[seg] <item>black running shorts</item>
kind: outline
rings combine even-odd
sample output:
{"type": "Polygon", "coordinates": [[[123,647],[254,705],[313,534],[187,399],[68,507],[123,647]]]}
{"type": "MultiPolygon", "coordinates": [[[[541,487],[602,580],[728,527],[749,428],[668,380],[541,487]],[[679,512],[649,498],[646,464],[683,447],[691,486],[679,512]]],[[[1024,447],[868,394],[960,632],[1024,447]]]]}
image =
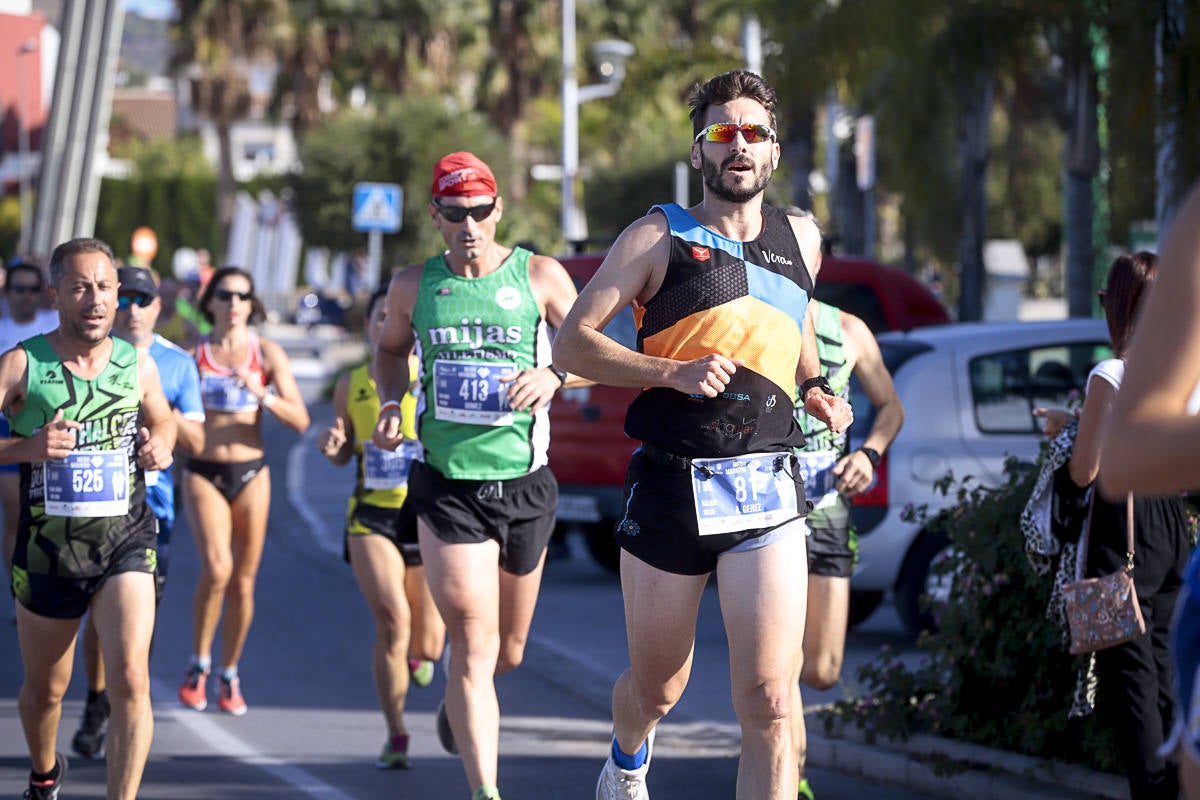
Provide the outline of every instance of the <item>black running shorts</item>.
{"type": "Polygon", "coordinates": [[[125,572],[141,572],[154,575],[157,569],[156,532],[155,526],[143,526],[115,546],[106,560],[101,574],[85,577],[58,576],[31,572],[26,569],[26,552],[20,534],[12,575],[13,593],[17,600],[30,611],[41,616],[62,619],[77,619],[83,617],[89,607],[91,598],[110,577],[125,572]]]}
{"type": "MultiPolygon", "coordinates": [[[[776,526],[720,534],[699,536],[691,478],[691,467],[665,461],[657,462],[641,448],[634,455],[627,470],[624,494],[624,514],[616,526],[615,538],[620,547],[647,564],[672,574],[691,575],[707,574],[715,569],[718,556],[749,540],[762,536],[780,527],[776,526]]],[[[799,509],[805,509],[803,481],[797,468],[793,471],[799,509]]]]}
{"type": "Polygon", "coordinates": [[[452,544],[483,542],[494,538],[500,545],[499,566],[513,575],[526,575],[536,568],[553,532],[558,500],[558,484],[547,466],[519,478],[500,481],[451,480],[424,462],[415,462],[409,477],[407,505],[412,505],[416,514],[441,541],[452,544]]]}
{"type": "MultiPolygon", "coordinates": [[[[417,537],[416,517],[410,504],[406,502],[401,508],[389,508],[363,503],[356,500],[352,504],[347,516],[345,532],[346,537],[375,534],[383,536],[391,541],[400,552],[406,566],[412,567],[422,566],[417,537]]],[[[348,545],[344,553],[345,561],[350,561],[348,545]]]]}

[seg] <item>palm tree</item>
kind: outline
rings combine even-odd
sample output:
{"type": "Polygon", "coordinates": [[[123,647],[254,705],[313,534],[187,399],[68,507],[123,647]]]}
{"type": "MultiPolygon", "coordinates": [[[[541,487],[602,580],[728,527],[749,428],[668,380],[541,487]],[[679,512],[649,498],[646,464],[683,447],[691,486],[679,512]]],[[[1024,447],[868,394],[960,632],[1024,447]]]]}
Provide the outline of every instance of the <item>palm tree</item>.
{"type": "Polygon", "coordinates": [[[215,126],[219,147],[217,214],[223,240],[227,236],[236,188],[232,160],[231,130],[234,123],[247,117],[252,108],[251,71],[256,67],[272,70],[276,68],[278,54],[288,46],[292,37],[286,0],[178,0],[178,18],[173,27],[176,43],[173,65],[190,79],[192,106],[215,126]]]}

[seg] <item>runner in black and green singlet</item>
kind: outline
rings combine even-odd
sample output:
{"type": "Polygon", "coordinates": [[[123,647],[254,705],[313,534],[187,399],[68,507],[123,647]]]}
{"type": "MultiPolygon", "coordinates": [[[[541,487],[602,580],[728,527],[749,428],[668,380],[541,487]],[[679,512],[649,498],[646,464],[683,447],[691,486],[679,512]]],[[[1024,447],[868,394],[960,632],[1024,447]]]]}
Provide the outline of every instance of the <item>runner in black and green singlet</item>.
{"type": "MultiPolygon", "coordinates": [[[[801,682],[820,691],[832,687],[840,677],[849,618],[851,577],[857,560],[858,545],[850,511],[852,498],[870,488],[882,457],[902,427],[904,411],[873,334],[863,320],[833,306],[813,300],[808,312],[814,323],[821,369],[835,395],[850,400],[850,377],[857,377],[860,389],[875,410],[871,427],[862,435],[862,446],[850,451],[848,431],[834,432],[796,406],[795,416],[806,436],[806,448],[798,454],[806,481],[806,491],[815,508],[808,515],[809,534],[807,551],[809,575],[801,682]]],[[[793,737],[797,744],[801,776],[799,798],[813,797],[805,775],[806,735],[802,718],[794,718],[793,737]]]]}
{"type": "Polygon", "coordinates": [[[12,424],[13,438],[0,441],[0,462],[21,464],[22,506],[12,578],[25,680],[18,703],[32,764],[28,798],[56,798],[67,768],[64,756],[55,753],[56,727],[74,661],[61,656],[73,649],[81,616],[90,611],[104,653],[113,655],[108,664],[111,716],[107,752],[108,796],[135,798],[152,737],[148,660],[155,605],[155,519],[145,501],[144,471],[168,468],[175,439],[175,424],[152,359],[127,343],[109,337],[117,309],[118,279],[110,247],[95,239],[76,239],[56,247],[50,263],[50,287],[59,315],[59,327],[44,336],[32,337],[0,356],[0,405],[12,424]]]}
{"type": "Polygon", "coordinates": [[[494,232],[505,208],[490,167],[468,152],[447,154],[435,166],[428,214],[448,247],[444,253],[397,272],[389,288],[386,326],[376,355],[375,374],[383,406],[373,440],[381,447],[394,450],[403,440],[399,402],[409,384],[408,357],[415,347],[420,359],[420,395],[417,432],[426,456],[411,469],[408,501],[417,513],[420,547],[430,587],[450,634],[451,660],[445,702],[438,712],[438,732],[444,747],[457,753],[455,738],[475,738],[463,751],[463,764],[476,799],[497,798],[498,715],[493,676],[515,667],[522,659],[557,504],[557,484],[545,463],[549,438],[547,405],[562,385],[585,385],[552,366],[547,328],[560,325],[577,293],[569,276],[558,261],[497,243],[494,232]]]}

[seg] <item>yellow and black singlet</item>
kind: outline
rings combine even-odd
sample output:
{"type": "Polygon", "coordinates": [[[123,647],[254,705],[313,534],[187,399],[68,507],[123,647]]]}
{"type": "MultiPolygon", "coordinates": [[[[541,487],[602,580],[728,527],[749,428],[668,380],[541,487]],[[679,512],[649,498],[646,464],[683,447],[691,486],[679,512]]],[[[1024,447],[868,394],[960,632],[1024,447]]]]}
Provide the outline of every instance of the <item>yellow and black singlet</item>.
{"type": "Polygon", "coordinates": [[[763,205],[764,224],[760,237],[747,243],[728,239],[699,224],[691,214],[674,203],[653,206],[668,219],[671,238],[671,254],[661,289],[643,306],[633,308],[638,330],[637,350],[648,355],[687,361],[714,353],[743,362],[722,394],[714,398],[658,387],[644,389],[632,403],[626,415],[625,433],[667,452],[686,457],[724,457],[759,452],[785,452],[804,445],[804,437],[792,413],[796,370],[801,347],[803,318],[814,286],[789,220],[782,210],[763,205]]]}

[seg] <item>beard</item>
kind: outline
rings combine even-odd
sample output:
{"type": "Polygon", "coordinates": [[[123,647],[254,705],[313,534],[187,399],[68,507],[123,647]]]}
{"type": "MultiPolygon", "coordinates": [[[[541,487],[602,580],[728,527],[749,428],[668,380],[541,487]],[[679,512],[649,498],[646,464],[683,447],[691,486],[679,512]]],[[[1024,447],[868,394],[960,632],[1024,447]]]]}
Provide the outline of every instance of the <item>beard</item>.
{"type": "Polygon", "coordinates": [[[90,345],[94,345],[102,342],[108,337],[112,327],[111,321],[96,328],[88,328],[81,320],[73,318],[61,318],[59,327],[68,337],[90,345]]]}
{"type": "Polygon", "coordinates": [[[751,169],[753,178],[749,185],[740,186],[724,184],[725,175],[724,170],[730,163],[744,163],[744,161],[736,156],[732,156],[719,163],[709,160],[702,151],[700,155],[702,176],[705,187],[718,198],[729,202],[744,203],[763,192],[773,174],[773,166],[769,160],[751,169]]]}

